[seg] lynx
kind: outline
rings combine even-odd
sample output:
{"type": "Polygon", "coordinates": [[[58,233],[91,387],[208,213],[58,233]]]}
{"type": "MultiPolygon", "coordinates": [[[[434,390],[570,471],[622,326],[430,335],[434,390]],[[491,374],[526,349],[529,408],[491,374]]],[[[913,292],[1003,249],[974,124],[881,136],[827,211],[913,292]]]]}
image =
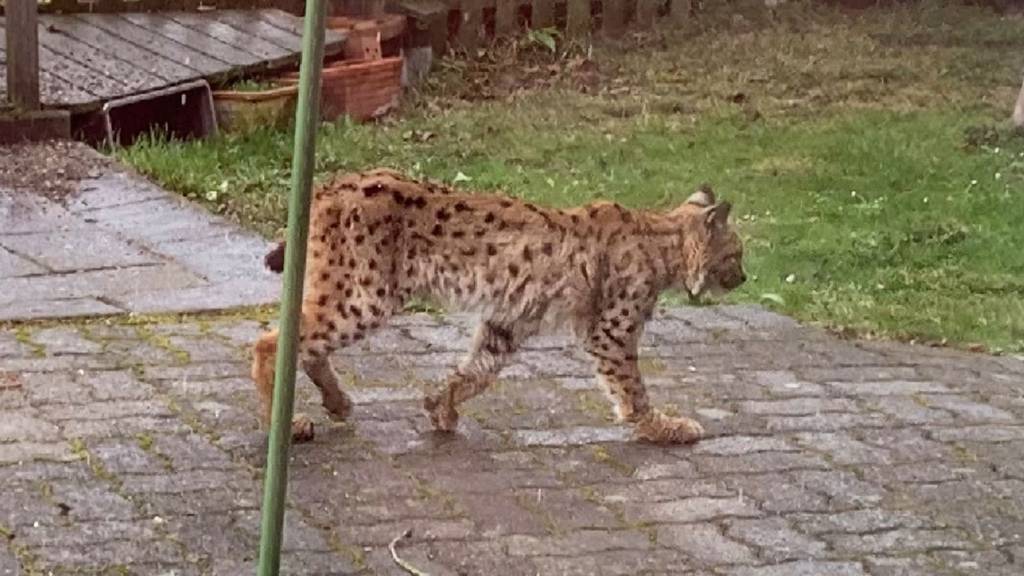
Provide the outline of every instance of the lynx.
{"type": "MultiPolygon", "coordinates": [[[[563,211],[495,195],[465,194],[436,183],[416,181],[394,171],[379,169],[357,174],[339,175],[317,189],[313,199],[300,330],[301,366],[321,392],[323,405],[332,419],[343,420],[351,414],[352,402],[340,386],[328,356],[337,348],[360,340],[383,325],[412,296],[439,298],[452,308],[477,312],[482,317],[467,356],[449,377],[443,390],[426,396],[423,406],[437,431],[455,431],[458,421],[458,405],[484,392],[526,339],[551,325],[567,326],[595,362],[597,378],[613,401],[618,418],[633,426],[637,439],[660,443],[689,443],[704,435],[701,425],[690,418],[669,416],[651,406],[638,369],[638,341],[660,293],[674,287],[693,297],[732,290],[744,282],[741,241],[729,224],[730,203],[717,201],[710,187],[702,186],[674,210],[661,213],[629,210],[607,201],[563,211]]],[[[255,342],[252,372],[262,403],[262,422],[269,423],[278,332],[270,331],[255,342]]],[[[267,256],[267,267],[281,271],[284,251],[283,243],[267,256]]],[[[295,436],[312,434],[312,424],[300,418],[292,425],[295,436]]]]}

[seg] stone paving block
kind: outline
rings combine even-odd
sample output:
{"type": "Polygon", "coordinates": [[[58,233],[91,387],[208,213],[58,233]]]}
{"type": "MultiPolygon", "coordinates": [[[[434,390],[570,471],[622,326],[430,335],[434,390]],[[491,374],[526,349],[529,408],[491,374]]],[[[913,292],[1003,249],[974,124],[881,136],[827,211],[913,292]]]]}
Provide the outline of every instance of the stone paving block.
{"type": "Polygon", "coordinates": [[[109,521],[129,521],[136,517],[137,513],[131,502],[112,491],[107,482],[98,481],[78,483],[66,482],[54,482],[49,484],[47,499],[52,502],[59,508],[62,515],[76,522],[109,521]]]}
{"type": "Polygon", "coordinates": [[[133,204],[166,196],[167,192],[143,179],[123,171],[115,169],[105,170],[94,178],[88,178],[81,181],[75,194],[68,199],[67,207],[70,211],[80,215],[97,209],[128,204],[133,204]]]}
{"type": "Polygon", "coordinates": [[[0,443],[21,442],[55,442],[60,440],[59,429],[48,421],[28,412],[0,412],[0,443]]]}
{"type": "Polygon", "coordinates": [[[860,479],[855,475],[841,469],[824,471],[806,470],[795,471],[790,474],[797,485],[817,492],[827,497],[833,509],[837,511],[852,508],[870,507],[878,504],[884,500],[888,494],[884,488],[860,479]]]}
{"type": "MultiPolygon", "coordinates": [[[[4,489],[4,498],[0,508],[0,525],[13,533],[16,538],[23,528],[39,524],[58,524],[66,520],[61,515],[62,510],[53,504],[45,497],[44,490],[45,482],[38,481],[31,483],[6,485],[4,489]]],[[[7,540],[11,536],[6,536],[0,543],[4,544],[0,549],[6,548],[7,540]]],[[[5,468],[0,468],[1,474],[5,468]]]]}
{"type": "Polygon", "coordinates": [[[804,469],[825,469],[829,467],[826,461],[816,454],[784,452],[757,452],[752,454],[721,456],[695,456],[691,459],[697,466],[699,471],[705,474],[757,473],[804,469]]]}
{"type": "Polygon", "coordinates": [[[13,443],[0,443],[0,465],[13,464],[36,460],[56,462],[70,462],[79,458],[73,452],[69,445],[63,442],[38,443],[32,442],[15,442],[13,443]]]}
{"type": "Polygon", "coordinates": [[[0,229],[6,235],[49,232],[81,228],[85,225],[72,214],[59,205],[40,196],[30,194],[18,193],[0,189],[0,229]]]}
{"type": "Polygon", "coordinates": [[[111,296],[119,305],[136,313],[151,314],[158,314],[192,310],[214,311],[242,307],[276,303],[279,298],[280,286],[275,283],[255,283],[248,280],[230,280],[209,285],[198,281],[192,281],[188,286],[139,289],[128,292],[116,293],[111,296]]]}
{"type": "Polygon", "coordinates": [[[769,566],[751,567],[740,567],[732,568],[727,572],[728,576],[868,576],[861,564],[856,562],[850,562],[815,560],[802,560],[769,566]]]}
{"type": "Polygon", "coordinates": [[[775,436],[723,436],[708,439],[698,443],[693,450],[693,454],[703,454],[719,456],[728,456],[748,454],[759,452],[793,452],[799,450],[783,438],[775,436]]]}
{"type": "Polygon", "coordinates": [[[1013,422],[1017,418],[1010,412],[985,403],[979,402],[960,396],[923,395],[922,400],[927,406],[939,408],[956,414],[959,418],[972,422],[1013,422]]]}
{"type": "Polygon", "coordinates": [[[800,530],[811,534],[834,533],[847,533],[851,534],[874,533],[900,528],[916,528],[926,525],[926,521],[908,512],[888,510],[880,508],[868,508],[843,512],[815,514],[799,514],[791,517],[800,530]]]}
{"type": "Polygon", "coordinates": [[[750,564],[756,562],[756,553],[752,548],[723,536],[720,528],[711,524],[684,524],[680,525],[665,525],[657,527],[657,538],[659,545],[668,547],[680,551],[700,565],[712,566],[735,564],[750,564]]]}
{"type": "Polygon", "coordinates": [[[160,257],[136,246],[131,245],[123,239],[102,230],[91,228],[66,231],[0,236],[0,246],[18,254],[30,254],[34,261],[55,272],[66,272],[157,264],[163,261],[160,257]]]}
{"type": "Polygon", "coordinates": [[[887,396],[891,395],[902,396],[931,393],[936,394],[955,392],[948,386],[939,382],[925,381],[892,380],[894,381],[866,382],[827,382],[826,385],[839,395],[851,397],[874,396],[887,396]]]}
{"type": "Polygon", "coordinates": [[[503,539],[503,543],[507,545],[509,556],[579,556],[613,550],[646,550],[652,548],[652,544],[647,535],[634,530],[595,530],[585,529],[563,536],[540,536],[512,535],[503,539]]]}
{"type": "MultiPolygon", "coordinates": [[[[0,301],[0,321],[13,320],[31,320],[58,316],[66,318],[113,315],[123,313],[123,309],[109,304],[92,297],[72,297],[70,298],[47,298],[35,300],[16,300],[0,301]]],[[[36,294],[40,294],[35,287],[30,289],[36,294]]],[[[19,278],[15,280],[30,280],[27,278],[19,278]]],[[[0,278],[0,286],[5,281],[0,278]]],[[[47,278],[42,276],[30,278],[47,278]]],[[[29,289],[23,285],[21,289],[29,289]]]]}
{"type": "Polygon", "coordinates": [[[0,547],[0,575],[7,576],[19,576],[21,569],[19,562],[12,552],[5,547],[0,547]]]}
{"type": "Polygon", "coordinates": [[[518,444],[524,446],[559,446],[591,444],[609,442],[626,442],[632,437],[632,431],[625,427],[608,427],[604,428],[588,427],[576,427],[572,428],[553,430],[521,430],[514,433],[514,441],[518,444]]]}
{"type": "Polygon", "coordinates": [[[719,498],[701,497],[685,498],[673,501],[646,504],[632,503],[626,505],[626,517],[631,521],[658,523],[689,523],[729,517],[756,517],[761,514],[753,501],[736,496],[719,498]]]}
{"type": "Polygon", "coordinates": [[[800,444],[816,452],[823,452],[828,454],[832,462],[842,465],[847,465],[864,463],[873,464],[887,464],[893,461],[888,451],[882,448],[870,445],[855,439],[847,433],[800,433],[795,435],[800,444]]]}
{"type": "MultiPolygon", "coordinates": [[[[49,273],[48,269],[38,263],[30,260],[18,255],[4,247],[0,245],[0,279],[11,278],[49,273]]],[[[15,238],[15,236],[6,236],[6,238],[15,238]]],[[[1,242],[5,236],[0,236],[1,242]]]]}
{"type": "Polygon", "coordinates": [[[836,552],[847,554],[873,554],[898,555],[913,552],[922,552],[937,548],[970,550],[976,546],[961,531],[948,529],[910,529],[899,528],[888,531],[853,535],[821,535],[836,552]]]}
{"type": "Polygon", "coordinates": [[[799,377],[811,382],[873,382],[914,380],[920,378],[918,370],[912,366],[874,365],[876,366],[845,366],[811,367],[801,368],[796,371],[799,377]]]}
{"type": "Polygon", "coordinates": [[[746,499],[753,500],[757,508],[768,514],[782,514],[794,512],[824,512],[834,510],[827,496],[802,484],[789,474],[773,473],[773,474],[750,476],[734,476],[723,479],[725,486],[739,497],[746,499]]]}
{"type": "Polygon", "coordinates": [[[886,415],[861,411],[852,413],[833,413],[798,416],[765,416],[766,430],[773,432],[822,432],[843,430],[857,428],[880,428],[888,426],[890,420],[886,415]]]}
{"type": "Polygon", "coordinates": [[[965,426],[949,428],[936,428],[931,430],[932,437],[941,442],[960,441],[989,442],[1001,442],[1024,439],[1024,426],[1005,426],[983,425],[981,426],[965,426]]]}
{"type": "Polygon", "coordinates": [[[90,270],[57,275],[50,275],[0,280],[0,303],[7,305],[21,301],[27,304],[34,301],[23,295],[44,295],[42,302],[88,298],[108,298],[113,301],[129,299],[138,294],[153,290],[178,290],[200,285],[202,281],[183,268],[171,263],[151,266],[137,266],[121,269],[108,269],[90,270]]]}
{"type": "Polygon", "coordinates": [[[835,399],[821,398],[794,398],[783,400],[739,402],[738,409],[743,412],[766,415],[813,415],[830,412],[854,412],[858,410],[856,404],[851,400],[839,398],[835,399]]]}
{"type": "Polygon", "coordinates": [[[788,317],[770,311],[760,306],[748,305],[725,305],[718,308],[719,312],[724,315],[741,320],[749,327],[760,329],[783,330],[800,328],[799,323],[788,317]]]}
{"type": "Polygon", "coordinates": [[[600,496],[603,501],[613,505],[628,505],[644,503],[665,502],[674,502],[689,498],[702,497],[722,498],[737,497],[737,492],[728,488],[723,482],[710,480],[682,480],[678,478],[657,479],[628,484],[611,484],[590,486],[589,489],[600,496]]]}
{"type": "Polygon", "coordinates": [[[595,553],[577,557],[539,557],[532,560],[537,567],[537,574],[567,576],[591,576],[599,574],[603,576],[633,576],[639,574],[649,575],[654,574],[691,574],[691,564],[684,554],[669,550],[651,550],[637,551],[624,550],[595,553]]]}
{"type": "Polygon", "coordinates": [[[791,560],[800,560],[824,556],[826,549],[825,543],[798,532],[791,527],[787,521],[781,518],[765,518],[749,520],[730,520],[726,522],[725,534],[730,538],[756,547],[761,560],[773,564],[791,560]]]}

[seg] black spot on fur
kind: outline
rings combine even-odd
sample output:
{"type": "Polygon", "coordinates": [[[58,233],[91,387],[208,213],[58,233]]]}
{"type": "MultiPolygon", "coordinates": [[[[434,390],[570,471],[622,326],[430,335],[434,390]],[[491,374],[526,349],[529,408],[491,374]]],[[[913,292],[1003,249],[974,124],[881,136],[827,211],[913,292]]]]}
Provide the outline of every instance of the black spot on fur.
{"type": "Polygon", "coordinates": [[[384,187],[379,183],[373,183],[363,188],[363,193],[366,198],[371,198],[384,191],[384,187]]]}
{"type": "Polygon", "coordinates": [[[460,212],[473,211],[465,202],[459,201],[454,206],[455,211],[460,212]]]}

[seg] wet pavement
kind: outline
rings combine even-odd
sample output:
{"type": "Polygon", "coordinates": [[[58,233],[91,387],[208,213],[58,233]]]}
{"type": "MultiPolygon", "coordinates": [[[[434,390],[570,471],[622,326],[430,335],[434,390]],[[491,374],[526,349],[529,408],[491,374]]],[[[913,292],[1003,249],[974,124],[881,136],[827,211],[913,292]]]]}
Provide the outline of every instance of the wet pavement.
{"type": "Polygon", "coordinates": [[[77,178],[61,180],[60,194],[43,195],[0,186],[0,321],[132,313],[137,314],[214,310],[276,302],[280,280],[262,269],[262,258],[268,247],[268,242],[156,186],[83,146],[73,150],[81,165],[94,156],[95,165],[80,169],[77,178]]]}
{"type": "MultiPolygon", "coordinates": [[[[591,378],[589,360],[559,337],[539,338],[504,372],[501,384],[466,405],[458,436],[435,436],[419,408],[422,390],[435,386],[466,346],[471,324],[463,317],[406,316],[374,338],[337,356],[357,407],[350,424],[329,424],[308,381],[300,380],[298,406],[317,421],[317,439],[293,448],[283,574],[404,574],[388,553],[387,543],[410,528],[414,535],[396,550],[402,558],[429,575],[691,574],[733,576],[1019,575],[1024,572],[1024,361],[895,344],[841,341],[754,307],[668,309],[657,315],[644,339],[643,368],[656,403],[699,418],[712,436],[693,447],[659,447],[631,442],[591,378]]],[[[246,346],[262,329],[254,319],[207,315],[179,323],[27,325],[0,331],[0,574],[252,574],[256,554],[265,441],[257,429],[255,392],[247,374],[246,346]]]]}

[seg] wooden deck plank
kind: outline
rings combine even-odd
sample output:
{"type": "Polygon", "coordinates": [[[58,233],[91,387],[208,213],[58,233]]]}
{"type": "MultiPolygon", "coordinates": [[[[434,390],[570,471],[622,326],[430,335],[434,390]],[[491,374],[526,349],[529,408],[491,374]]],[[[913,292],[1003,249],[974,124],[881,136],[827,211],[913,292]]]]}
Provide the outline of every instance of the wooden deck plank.
{"type": "Polygon", "coordinates": [[[217,19],[239,30],[247,31],[253,35],[287,50],[295,52],[300,52],[302,48],[302,36],[273,25],[263,19],[257,11],[226,10],[215,12],[217,19]]]}
{"type": "Polygon", "coordinates": [[[244,32],[218,20],[216,13],[202,14],[182,12],[169,12],[160,14],[184,26],[197,31],[225,44],[252,55],[258,60],[275,61],[292,57],[295,53],[268,42],[249,32],[244,32]]]}
{"type": "MultiPolygon", "coordinates": [[[[216,82],[232,75],[298,61],[301,55],[302,19],[275,9],[249,11],[231,10],[207,13],[113,14],[50,14],[41,16],[39,28],[40,91],[43,105],[82,111],[99,108],[105,101],[159,89],[180,82],[202,78],[216,82]]],[[[332,53],[342,50],[345,35],[329,30],[326,35],[325,52],[332,53]]],[[[4,58],[4,18],[0,15],[0,63],[4,58]]],[[[5,82],[6,70],[0,65],[0,85],[5,82]]],[[[0,87],[0,101],[5,97],[6,85],[0,87]]]]}
{"type": "MultiPolygon", "coordinates": [[[[303,19],[284,12],[278,9],[265,9],[252,12],[258,15],[263,21],[286,32],[294,34],[301,38],[304,32],[303,27],[303,19]]],[[[337,31],[331,30],[326,30],[325,35],[325,43],[324,50],[326,55],[333,55],[339,53],[343,50],[345,39],[345,35],[337,31]]]]}
{"type": "MultiPolygon", "coordinates": [[[[49,50],[46,46],[39,46],[41,93],[46,93],[51,95],[63,93],[74,95],[75,104],[81,104],[82,94],[88,94],[95,100],[117,96],[125,91],[125,87],[116,80],[107,77],[49,50]],[[52,82],[53,86],[42,86],[43,82],[44,72],[46,77],[52,82]],[[63,82],[53,81],[55,77],[63,82]]],[[[5,30],[0,29],[0,43],[6,42],[5,30]]]]}
{"type": "MultiPolygon", "coordinates": [[[[99,50],[49,26],[44,25],[39,27],[39,35],[40,49],[45,48],[94,72],[99,76],[105,76],[114,81],[120,91],[122,87],[131,92],[141,92],[156,89],[166,84],[165,80],[146,71],[134,63],[122,59],[110,50],[104,51],[99,50]]],[[[123,55],[131,57],[134,52],[123,55]]]]}
{"type": "Polygon", "coordinates": [[[129,61],[139,68],[168,82],[180,82],[200,77],[199,71],[166,57],[158,51],[147,46],[130,42],[77,18],[64,16],[40,15],[40,21],[44,26],[65,34],[81,42],[103,51],[113,54],[129,61]]]}
{"type": "Polygon", "coordinates": [[[119,17],[115,14],[78,14],[73,17],[106,31],[112,35],[130,43],[145,46],[162,54],[167,58],[196,70],[202,75],[222,74],[230,70],[231,65],[220,59],[195,50],[191,47],[187,46],[129,22],[119,17]]]}
{"type": "Polygon", "coordinates": [[[236,66],[246,67],[261,63],[261,58],[250,53],[238,49],[200,32],[182,25],[158,13],[120,13],[120,18],[189,47],[194,50],[236,66]]]}
{"type": "Polygon", "coordinates": [[[283,30],[297,35],[301,37],[303,33],[303,20],[287,14],[279,10],[269,9],[259,11],[258,13],[262,20],[274,26],[283,30]]]}

